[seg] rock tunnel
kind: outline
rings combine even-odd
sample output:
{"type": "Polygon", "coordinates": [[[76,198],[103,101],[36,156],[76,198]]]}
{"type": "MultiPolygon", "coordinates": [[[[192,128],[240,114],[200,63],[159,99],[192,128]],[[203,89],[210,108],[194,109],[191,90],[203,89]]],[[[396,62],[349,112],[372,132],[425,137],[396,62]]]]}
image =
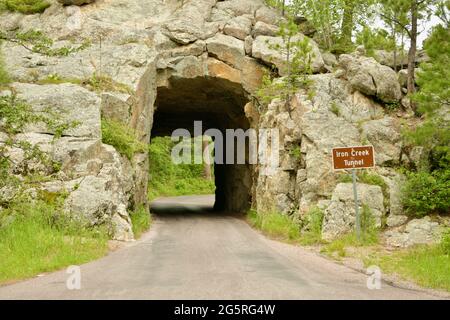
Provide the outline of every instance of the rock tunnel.
{"type": "Polygon", "coordinates": [[[248,137],[244,146],[240,145],[235,137],[227,138],[226,129],[241,129],[245,132],[250,126],[250,122],[245,113],[244,108],[249,101],[249,96],[238,79],[230,79],[225,73],[219,76],[208,73],[195,76],[182,76],[164,73],[159,80],[156,90],[156,99],[154,107],[153,124],[151,131],[151,137],[162,136],[171,136],[174,130],[181,129],[187,130],[193,138],[200,132],[194,130],[194,122],[201,122],[201,135],[211,136],[215,142],[217,138],[209,133],[214,132],[220,132],[223,137],[223,147],[216,143],[214,145],[215,156],[214,171],[216,190],[215,204],[214,209],[219,211],[236,212],[242,213],[250,208],[252,200],[252,179],[253,165],[248,164],[248,137]],[[245,152],[245,161],[238,161],[238,152],[245,152]]]}

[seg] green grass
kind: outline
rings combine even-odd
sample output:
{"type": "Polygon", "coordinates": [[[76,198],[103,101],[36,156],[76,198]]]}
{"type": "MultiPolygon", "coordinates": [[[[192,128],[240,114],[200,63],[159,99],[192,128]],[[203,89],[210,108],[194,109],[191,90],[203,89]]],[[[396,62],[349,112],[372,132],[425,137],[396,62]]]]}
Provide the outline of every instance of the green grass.
{"type": "Polygon", "coordinates": [[[50,5],[49,1],[43,0],[0,0],[0,10],[8,10],[14,12],[19,12],[25,14],[30,14],[41,13],[45,11],[50,5]]]}
{"type": "Polygon", "coordinates": [[[130,212],[130,216],[132,223],[133,232],[136,239],[140,238],[142,234],[150,228],[151,222],[151,216],[149,212],[145,209],[146,208],[142,206],[138,208],[133,212],[130,212]]]}
{"type": "Polygon", "coordinates": [[[169,137],[157,137],[152,139],[149,149],[150,165],[149,190],[148,195],[149,201],[161,196],[177,196],[193,194],[199,195],[204,194],[213,194],[215,191],[215,185],[214,180],[208,180],[203,177],[203,164],[173,164],[171,157],[171,151],[174,144],[169,137]]]}
{"type": "Polygon", "coordinates": [[[365,265],[376,265],[380,267],[384,273],[392,274],[394,273],[406,280],[411,280],[419,285],[436,289],[442,289],[450,291],[450,254],[443,249],[441,245],[423,246],[397,252],[387,255],[381,255],[365,259],[365,265]]]}
{"type": "MultiPolygon", "coordinates": [[[[4,65],[3,57],[1,51],[0,52],[0,88],[4,87],[10,83],[10,78],[5,68],[5,63],[4,65]]],[[[0,41],[0,45],[1,47],[1,43],[0,41]]]]}
{"type": "Polygon", "coordinates": [[[260,214],[253,210],[250,210],[247,215],[247,219],[253,227],[259,229],[266,235],[274,239],[292,242],[298,241],[300,238],[300,227],[289,217],[275,212],[260,214]]]}
{"type": "Polygon", "coordinates": [[[134,131],[130,128],[116,121],[104,119],[102,119],[101,128],[102,126],[102,139],[103,143],[111,145],[121,154],[125,156],[131,160],[134,154],[140,152],[145,152],[147,145],[142,143],[138,140],[134,131]]]}
{"type": "Polygon", "coordinates": [[[326,244],[325,246],[321,248],[321,252],[332,257],[336,257],[341,258],[348,256],[348,248],[351,247],[355,248],[360,247],[364,247],[377,245],[379,242],[379,238],[376,232],[363,235],[359,241],[355,233],[350,233],[343,236],[326,244]]]}
{"type": "Polygon", "coordinates": [[[98,258],[106,254],[108,250],[106,232],[99,229],[86,230],[79,224],[68,220],[61,215],[55,205],[49,204],[40,201],[32,204],[28,203],[17,204],[8,209],[1,211],[0,224],[0,283],[8,282],[32,277],[40,273],[54,271],[72,265],[79,265],[98,258]]]}

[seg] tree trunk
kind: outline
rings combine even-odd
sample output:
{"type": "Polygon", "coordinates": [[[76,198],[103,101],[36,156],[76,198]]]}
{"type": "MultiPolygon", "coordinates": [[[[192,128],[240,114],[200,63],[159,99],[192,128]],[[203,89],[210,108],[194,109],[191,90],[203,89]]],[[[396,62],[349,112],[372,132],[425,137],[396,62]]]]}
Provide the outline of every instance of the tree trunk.
{"type": "Polygon", "coordinates": [[[352,33],[354,25],[354,11],[355,7],[354,4],[354,0],[345,0],[344,3],[344,10],[341,28],[341,43],[346,46],[352,43],[352,33]]]}
{"type": "MultiPolygon", "coordinates": [[[[418,25],[418,15],[417,0],[412,0],[411,5],[411,40],[410,49],[408,55],[408,68],[407,87],[408,93],[410,96],[414,94],[416,90],[415,85],[415,77],[414,73],[415,69],[415,64],[417,47],[418,25]]],[[[411,102],[411,107],[416,111],[416,104],[413,102],[411,102]]]]}

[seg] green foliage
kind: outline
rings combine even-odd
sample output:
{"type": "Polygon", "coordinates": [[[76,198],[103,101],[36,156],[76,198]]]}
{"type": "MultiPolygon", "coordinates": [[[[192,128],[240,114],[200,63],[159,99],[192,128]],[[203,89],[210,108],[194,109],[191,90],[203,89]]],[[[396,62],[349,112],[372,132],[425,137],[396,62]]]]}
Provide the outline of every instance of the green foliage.
{"type": "Polygon", "coordinates": [[[378,244],[379,240],[378,234],[376,233],[367,234],[358,241],[357,237],[355,233],[349,233],[337,239],[332,241],[323,247],[321,248],[321,252],[330,256],[335,257],[342,258],[348,256],[348,252],[347,250],[349,247],[352,248],[372,246],[378,244]]]}
{"type": "Polygon", "coordinates": [[[250,210],[247,217],[252,226],[260,230],[265,234],[270,237],[281,240],[290,241],[297,241],[300,237],[300,227],[296,224],[295,224],[291,218],[285,215],[276,212],[260,214],[253,210],[250,210]]]}
{"type": "Polygon", "coordinates": [[[125,156],[131,160],[134,154],[146,151],[147,145],[139,141],[133,129],[119,122],[112,120],[108,120],[103,118],[101,123],[102,133],[102,139],[103,143],[111,145],[121,154],[125,156]]]}
{"type": "Polygon", "coordinates": [[[366,51],[369,56],[374,56],[375,50],[380,50],[393,51],[396,47],[395,41],[389,34],[386,30],[382,29],[372,29],[368,26],[364,26],[361,32],[357,34],[356,41],[357,45],[364,45],[366,51]]]}
{"type": "Polygon", "coordinates": [[[300,238],[300,244],[305,245],[311,245],[321,243],[323,242],[322,237],[322,230],[324,215],[323,211],[317,207],[312,207],[307,213],[303,221],[303,225],[302,232],[300,238]]]}
{"type": "Polygon", "coordinates": [[[0,8],[3,7],[3,8],[13,12],[19,12],[25,14],[30,14],[41,13],[45,11],[50,5],[49,1],[43,0],[0,0],[0,8]]]}
{"type": "Polygon", "coordinates": [[[339,107],[336,102],[333,101],[330,107],[330,111],[335,114],[335,115],[339,117],[341,114],[340,108],[339,107]]]}
{"type": "Polygon", "coordinates": [[[441,248],[442,250],[445,254],[450,256],[450,228],[447,228],[447,229],[443,234],[441,242],[441,248]]]}
{"type": "Polygon", "coordinates": [[[281,99],[289,102],[291,96],[297,92],[299,88],[308,88],[311,82],[308,77],[312,72],[312,60],[313,56],[312,49],[309,38],[300,35],[298,27],[292,18],[287,21],[280,24],[278,36],[282,38],[282,43],[269,46],[272,49],[278,51],[285,61],[284,71],[287,75],[281,78],[276,78],[270,74],[266,74],[263,78],[262,85],[256,95],[264,105],[275,99],[281,99]]]}
{"type": "Polygon", "coordinates": [[[193,194],[213,194],[215,189],[215,185],[213,180],[208,180],[203,177],[203,164],[174,164],[171,158],[171,151],[175,143],[171,141],[171,137],[156,137],[152,139],[149,149],[150,165],[149,190],[149,199],[152,200],[160,196],[177,196],[193,194]]]}
{"type": "Polygon", "coordinates": [[[52,39],[46,36],[43,32],[35,30],[29,30],[24,32],[19,32],[7,33],[0,31],[0,40],[3,40],[15,43],[20,45],[31,52],[36,53],[47,56],[67,56],[72,53],[77,52],[83,50],[91,44],[86,42],[78,46],[71,46],[53,47],[54,43],[52,39]]]}
{"type": "Polygon", "coordinates": [[[93,76],[89,78],[82,81],[82,85],[86,87],[90,90],[97,92],[112,91],[120,92],[130,94],[132,94],[132,89],[128,86],[124,84],[115,81],[108,76],[98,74],[94,74],[93,76]]]}
{"type": "Polygon", "coordinates": [[[61,120],[59,115],[47,107],[43,112],[38,113],[33,111],[31,107],[26,103],[18,98],[14,95],[9,96],[4,96],[0,97],[0,117],[3,121],[0,125],[0,129],[10,135],[16,134],[22,131],[26,125],[34,123],[44,123],[48,128],[54,132],[55,138],[58,138],[67,130],[75,127],[79,125],[77,122],[68,123],[61,120]]]}
{"type": "Polygon", "coordinates": [[[302,157],[301,149],[300,146],[297,145],[290,148],[289,151],[290,156],[297,160],[297,161],[301,161],[302,157]]]}
{"type": "Polygon", "coordinates": [[[27,278],[43,272],[50,272],[71,265],[78,265],[103,256],[107,251],[107,233],[101,229],[87,229],[79,223],[68,218],[61,211],[55,200],[50,203],[39,200],[35,202],[25,201],[17,202],[7,209],[0,211],[0,262],[0,283],[27,278]]]}
{"type": "Polygon", "coordinates": [[[407,182],[403,190],[403,203],[408,213],[414,216],[423,216],[434,212],[447,213],[450,207],[449,193],[450,183],[450,131],[449,122],[443,118],[442,113],[447,111],[441,107],[448,106],[450,102],[448,64],[450,60],[449,28],[447,20],[446,26],[439,25],[434,28],[432,34],[425,44],[425,48],[430,58],[430,62],[422,64],[417,80],[422,89],[412,98],[418,103],[419,111],[423,113],[426,120],[418,127],[404,133],[404,137],[407,144],[421,146],[424,154],[418,166],[417,171],[409,174],[407,182]]]}
{"type": "MultiPolygon", "coordinates": [[[[5,63],[4,65],[3,57],[1,51],[0,52],[0,89],[10,83],[10,79],[8,73],[5,68],[5,63]]],[[[0,45],[1,47],[1,43],[0,41],[0,45]]]]}
{"type": "Polygon", "coordinates": [[[415,173],[409,173],[407,181],[403,189],[403,204],[408,214],[417,217],[421,217],[433,213],[447,213],[450,207],[450,168],[443,170],[437,170],[431,173],[423,171],[415,173]]]}
{"type": "Polygon", "coordinates": [[[417,77],[417,82],[420,87],[420,91],[413,97],[418,104],[418,108],[419,112],[427,114],[431,116],[444,105],[450,106],[450,70],[448,67],[450,64],[450,30],[449,26],[445,27],[441,25],[437,25],[429,37],[424,44],[425,49],[430,58],[429,62],[421,64],[417,77]]]}
{"type": "Polygon", "coordinates": [[[151,221],[151,217],[150,213],[146,210],[144,206],[140,206],[134,211],[129,213],[130,215],[134,235],[136,239],[140,238],[142,234],[150,228],[151,221]]]}

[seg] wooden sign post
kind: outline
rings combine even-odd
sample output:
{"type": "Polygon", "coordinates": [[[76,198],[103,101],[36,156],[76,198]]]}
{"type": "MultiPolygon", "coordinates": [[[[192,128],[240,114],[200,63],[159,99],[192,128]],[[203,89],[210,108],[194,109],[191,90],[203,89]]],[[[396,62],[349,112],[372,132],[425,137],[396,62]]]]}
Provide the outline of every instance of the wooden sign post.
{"type": "Polygon", "coordinates": [[[357,147],[334,148],[332,151],[333,159],[333,166],[334,170],[350,170],[351,168],[352,173],[353,189],[355,205],[356,234],[359,241],[361,237],[361,223],[360,219],[358,199],[356,177],[356,169],[372,168],[375,166],[374,151],[373,146],[361,146],[357,147]]]}

